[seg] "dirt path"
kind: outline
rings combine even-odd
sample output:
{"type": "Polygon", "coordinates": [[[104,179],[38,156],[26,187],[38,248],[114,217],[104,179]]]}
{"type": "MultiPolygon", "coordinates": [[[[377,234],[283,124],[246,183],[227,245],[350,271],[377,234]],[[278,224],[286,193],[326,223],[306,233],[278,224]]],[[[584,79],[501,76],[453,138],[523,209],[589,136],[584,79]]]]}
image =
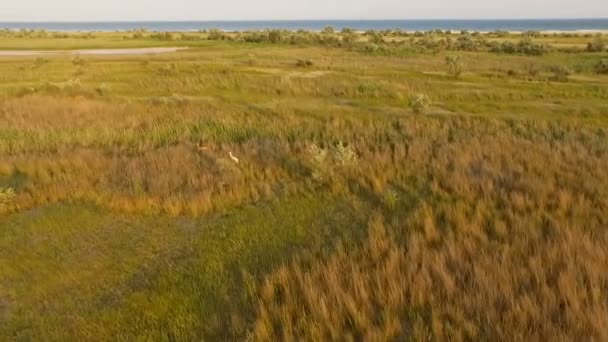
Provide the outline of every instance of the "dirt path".
{"type": "Polygon", "coordinates": [[[0,51],[0,56],[7,56],[11,57],[26,56],[55,55],[131,55],[152,54],[156,54],[174,52],[186,49],[188,48],[170,47],[156,47],[152,48],[138,48],[116,49],[94,49],[72,50],[48,50],[44,51],[24,50],[10,50],[0,51]]]}

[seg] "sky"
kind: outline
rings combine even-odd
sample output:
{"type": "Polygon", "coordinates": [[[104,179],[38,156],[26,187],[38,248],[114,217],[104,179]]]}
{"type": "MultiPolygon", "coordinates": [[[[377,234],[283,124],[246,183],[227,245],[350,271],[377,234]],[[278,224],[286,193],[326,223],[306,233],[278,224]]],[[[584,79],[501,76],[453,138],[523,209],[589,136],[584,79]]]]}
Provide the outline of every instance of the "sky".
{"type": "Polygon", "coordinates": [[[0,21],[110,21],[133,20],[267,20],[326,19],[486,19],[511,18],[608,18],[608,0],[417,0],[215,0],[211,1],[205,0],[20,0],[16,1],[0,0],[5,3],[0,11],[0,21]]]}

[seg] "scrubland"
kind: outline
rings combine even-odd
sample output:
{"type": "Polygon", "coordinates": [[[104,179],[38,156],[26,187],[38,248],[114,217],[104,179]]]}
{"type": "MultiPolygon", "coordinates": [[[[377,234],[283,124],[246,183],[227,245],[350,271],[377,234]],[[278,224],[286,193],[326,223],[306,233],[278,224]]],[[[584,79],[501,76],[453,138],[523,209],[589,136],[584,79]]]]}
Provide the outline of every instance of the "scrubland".
{"type": "Polygon", "coordinates": [[[326,32],[154,33],[144,32],[80,35],[4,32],[0,38],[0,49],[189,46],[187,51],[151,56],[0,57],[0,340],[536,340],[608,340],[608,78],[602,68],[608,57],[601,36],[511,34],[366,32],[326,32]]]}

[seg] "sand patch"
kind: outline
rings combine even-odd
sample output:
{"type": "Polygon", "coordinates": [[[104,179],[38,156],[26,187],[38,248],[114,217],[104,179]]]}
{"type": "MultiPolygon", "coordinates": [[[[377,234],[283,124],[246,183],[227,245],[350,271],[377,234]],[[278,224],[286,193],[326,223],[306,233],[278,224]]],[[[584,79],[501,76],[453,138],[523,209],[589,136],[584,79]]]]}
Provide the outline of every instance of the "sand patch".
{"type": "Polygon", "coordinates": [[[30,50],[12,50],[0,51],[0,56],[16,57],[39,56],[68,55],[130,55],[153,54],[169,53],[186,49],[188,48],[172,47],[157,47],[153,48],[140,48],[118,49],[95,49],[73,50],[42,50],[38,51],[30,50]]]}

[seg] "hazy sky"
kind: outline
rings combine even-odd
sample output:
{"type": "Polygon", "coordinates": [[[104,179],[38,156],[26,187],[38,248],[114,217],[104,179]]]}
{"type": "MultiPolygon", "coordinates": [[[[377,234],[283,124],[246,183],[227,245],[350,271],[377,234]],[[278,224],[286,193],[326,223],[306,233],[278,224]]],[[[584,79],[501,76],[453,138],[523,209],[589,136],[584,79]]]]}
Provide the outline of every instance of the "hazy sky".
{"type": "Polygon", "coordinates": [[[608,0],[418,0],[214,0],[210,1],[200,0],[20,0],[14,1],[0,0],[5,3],[0,11],[0,21],[39,21],[50,20],[54,21],[103,20],[228,20],[259,19],[399,19],[422,18],[571,18],[596,17],[608,17],[608,0]]]}

